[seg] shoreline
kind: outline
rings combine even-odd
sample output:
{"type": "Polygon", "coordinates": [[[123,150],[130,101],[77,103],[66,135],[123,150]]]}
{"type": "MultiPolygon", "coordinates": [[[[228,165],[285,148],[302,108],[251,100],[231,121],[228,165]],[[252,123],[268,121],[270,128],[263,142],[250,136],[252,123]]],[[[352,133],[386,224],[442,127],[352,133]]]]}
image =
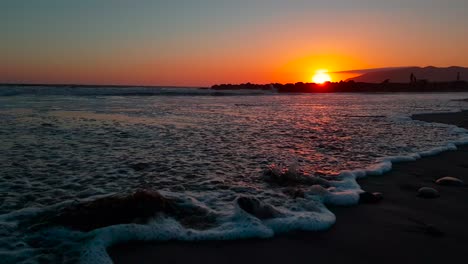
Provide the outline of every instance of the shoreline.
{"type": "MultiPolygon", "coordinates": [[[[337,263],[342,261],[391,263],[398,262],[430,263],[451,262],[465,257],[464,250],[468,245],[468,229],[465,225],[468,221],[468,205],[460,201],[468,201],[468,187],[440,186],[434,183],[435,179],[446,176],[454,176],[468,182],[468,145],[459,146],[457,151],[447,151],[434,156],[426,157],[415,161],[395,163],[392,170],[382,176],[372,176],[357,180],[364,191],[383,193],[384,200],[377,204],[365,204],[349,207],[328,207],[337,217],[337,223],[329,230],[318,232],[309,232],[299,231],[274,237],[270,239],[254,239],[229,241],[165,242],[131,242],[111,247],[107,250],[114,263],[179,263],[183,262],[208,263],[232,263],[236,262],[259,263],[308,263],[312,261],[320,263],[337,263]],[[427,186],[438,189],[441,196],[435,199],[424,199],[416,196],[418,188],[427,186]],[[429,227],[437,229],[439,236],[427,231],[429,227]]],[[[449,124],[468,129],[468,111],[454,113],[426,114],[411,116],[417,120],[449,124]]]]}
{"type": "Polygon", "coordinates": [[[306,83],[300,82],[283,84],[279,83],[263,84],[254,84],[250,83],[236,84],[219,84],[211,86],[211,89],[220,91],[227,90],[267,90],[276,91],[279,93],[320,93],[367,92],[371,93],[388,92],[419,92],[423,93],[432,92],[468,92],[468,82],[463,81],[435,82],[429,82],[424,80],[418,81],[413,81],[409,83],[403,82],[398,82],[394,83],[387,80],[383,82],[356,82],[351,80],[351,81],[330,82],[320,83],[306,83]]]}

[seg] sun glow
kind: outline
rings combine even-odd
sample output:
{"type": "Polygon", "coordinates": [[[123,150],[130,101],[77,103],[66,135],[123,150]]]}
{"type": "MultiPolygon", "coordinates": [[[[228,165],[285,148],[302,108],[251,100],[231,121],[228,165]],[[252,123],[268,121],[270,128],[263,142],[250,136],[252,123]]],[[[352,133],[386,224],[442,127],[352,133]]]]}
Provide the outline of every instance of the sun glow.
{"type": "Polygon", "coordinates": [[[314,76],[312,78],[312,82],[319,84],[322,84],[326,82],[330,82],[331,81],[331,77],[327,72],[327,70],[318,70],[314,76]]]}

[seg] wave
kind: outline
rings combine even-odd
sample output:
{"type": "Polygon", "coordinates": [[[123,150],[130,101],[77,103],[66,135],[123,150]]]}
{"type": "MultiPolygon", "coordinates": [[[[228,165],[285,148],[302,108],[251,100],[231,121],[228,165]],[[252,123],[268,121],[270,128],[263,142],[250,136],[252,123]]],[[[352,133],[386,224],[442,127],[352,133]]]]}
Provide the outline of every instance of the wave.
{"type": "MultiPolygon", "coordinates": [[[[302,198],[284,202],[287,206],[267,205],[279,212],[278,216],[265,219],[261,219],[248,212],[238,203],[239,197],[232,202],[232,207],[220,212],[216,212],[216,226],[201,230],[196,229],[185,226],[174,218],[167,216],[158,216],[143,224],[122,224],[99,228],[89,232],[79,232],[57,227],[44,230],[31,239],[52,239],[67,245],[67,250],[78,255],[79,263],[113,263],[106,251],[108,247],[120,243],[131,241],[157,241],[180,240],[185,241],[208,240],[228,240],[252,238],[269,238],[279,234],[295,230],[319,231],[329,229],[336,221],[335,215],[328,209],[326,205],[356,205],[359,201],[359,195],[363,191],[356,180],[364,177],[382,175],[390,171],[394,163],[412,161],[425,157],[436,155],[445,151],[456,150],[458,145],[468,144],[468,130],[451,125],[453,131],[464,135],[460,139],[448,142],[442,146],[408,155],[386,157],[379,160],[374,165],[361,169],[341,171],[335,180],[327,180],[330,186],[326,187],[316,184],[308,187],[302,198]]],[[[59,211],[62,207],[71,204],[67,202],[45,208],[28,208],[5,215],[0,216],[0,233],[18,228],[24,219],[32,218],[42,214],[59,211]]],[[[187,205],[194,207],[204,207],[203,203],[189,196],[170,192],[163,192],[164,196],[177,198],[187,205]]],[[[11,252],[14,256],[0,255],[13,263],[22,258],[28,258],[33,252],[24,250],[20,252],[11,252]]],[[[88,198],[81,201],[89,201],[106,196],[88,198]]]]}

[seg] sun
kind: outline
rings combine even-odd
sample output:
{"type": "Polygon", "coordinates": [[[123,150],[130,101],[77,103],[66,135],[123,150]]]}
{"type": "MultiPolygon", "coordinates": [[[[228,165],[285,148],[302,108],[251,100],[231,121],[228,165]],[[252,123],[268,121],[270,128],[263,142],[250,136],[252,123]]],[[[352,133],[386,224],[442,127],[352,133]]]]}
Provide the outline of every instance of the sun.
{"type": "Polygon", "coordinates": [[[318,70],[314,76],[312,78],[312,82],[319,84],[322,84],[326,82],[330,82],[331,81],[331,77],[328,73],[327,75],[327,70],[318,70]]]}

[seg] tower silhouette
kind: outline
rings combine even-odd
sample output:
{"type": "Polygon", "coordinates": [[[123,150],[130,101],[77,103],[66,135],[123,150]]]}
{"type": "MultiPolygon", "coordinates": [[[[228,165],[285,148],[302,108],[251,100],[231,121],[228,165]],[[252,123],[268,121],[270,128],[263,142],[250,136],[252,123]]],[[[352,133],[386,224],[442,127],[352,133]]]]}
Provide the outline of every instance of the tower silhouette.
{"type": "Polygon", "coordinates": [[[416,83],[417,81],[417,80],[414,74],[412,73],[411,72],[410,79],[410,83],[416,83]]]}

